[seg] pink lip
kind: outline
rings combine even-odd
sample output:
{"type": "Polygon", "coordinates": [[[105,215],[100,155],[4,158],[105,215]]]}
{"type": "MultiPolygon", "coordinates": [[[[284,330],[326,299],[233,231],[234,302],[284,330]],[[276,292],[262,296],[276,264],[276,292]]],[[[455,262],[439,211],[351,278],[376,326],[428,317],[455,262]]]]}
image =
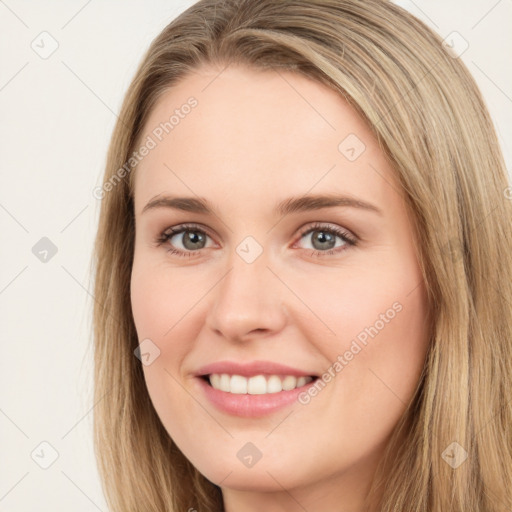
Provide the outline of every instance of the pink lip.
{"type": "Polygon", "coordinates": [[[292,390],[260,395],[242,394],[235,394],[215,389],[203,377],[197,377],[196,380],[205,395],[213,405],[223,412],[232,415],[243,417],[257,417],[272,413],[293,403],[298,400],[298,395],[306,391],[311,386],[315,384],[316,380],[298,388],[292,390]]]}
{"type": "Polygon", "coordinates": [[[209,375],[214,373],[219,374],[239,375],[247,377],[258,375],[279,375],[283,376],[290,375],[298,377],[303,376],[319,376],[314,373],[300,370],[292,367],[269,361],[254,361],[244,364],[232,361],[219,361],[199,368],[195,374],[197,376],[209,375]]]}

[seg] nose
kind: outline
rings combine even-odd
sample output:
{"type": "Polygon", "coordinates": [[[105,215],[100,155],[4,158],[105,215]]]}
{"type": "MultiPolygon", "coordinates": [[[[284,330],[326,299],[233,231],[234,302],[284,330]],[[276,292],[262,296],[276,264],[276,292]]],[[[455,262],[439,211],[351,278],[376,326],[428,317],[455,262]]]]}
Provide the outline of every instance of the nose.
{"type": "Polygon", "coordinates": [[[247,262],[235,252],[230,259],[224,276],[212,291],[211,304],[208,311],[206,321],[207,326],[217,334],[231,341],[244,341],[255,336],[268,336],[283,329],[287,319],[287,313],[284,300],[285,294],[285,288],[283,284],[270,269],[268,259],[265,251],[253,262],[247,262]]]}

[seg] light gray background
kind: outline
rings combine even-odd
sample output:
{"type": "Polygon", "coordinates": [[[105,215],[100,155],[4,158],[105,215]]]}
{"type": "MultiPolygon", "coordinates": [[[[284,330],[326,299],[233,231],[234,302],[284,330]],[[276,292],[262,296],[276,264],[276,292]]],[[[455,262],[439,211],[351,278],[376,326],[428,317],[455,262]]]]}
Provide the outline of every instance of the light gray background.
{"type": "MultiPolygon", "coordinates": [[[[92,353],[89,349],[91,336],[92,285],[88,271],[100,203],[92,195],[93,188],[100,184],[108,142],[125,92],[145,49],[162,28],[193,1],[40,1],[0,0],[0,117],[1,165],[0,214],[1,238],[0,293],[0,336],[2,352],[0,379],[0,512],[39,510],[106,511],[92,450],[92,353]],[[42,59],[31,47],[32,41],[41,46],[39,33],[47,30],[60,46],[48,59],[42,59]],[[31,250],[42,237],[48,237],[59,251],[44,264],[31,250]],[[59,456],[46,470],[39,465],[51,462],[52,450],[43,441],[49,443],[59,456]]],[[[404,0],[398,2],[445,37],[456,30],[470,45],[461,56],[478,82],[497,127],[508,167],[511,161],[512,76],[510,72],[512,0],[404,0]]],[[[49,49],[49,38],[43,46],[49,49]]]]}

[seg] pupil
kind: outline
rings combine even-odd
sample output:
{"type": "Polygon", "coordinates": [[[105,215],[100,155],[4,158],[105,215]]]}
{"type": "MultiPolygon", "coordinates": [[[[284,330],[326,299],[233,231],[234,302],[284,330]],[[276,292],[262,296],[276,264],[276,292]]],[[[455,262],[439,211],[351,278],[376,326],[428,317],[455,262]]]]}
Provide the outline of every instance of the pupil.
{"type": "Polygon", "coordinates": [[[204,243],[204,238],[201,233],[190,231],[186,233],[183,242],[184,242],[184,246],[188,248],[189,249],[196,249],[198,248],[194,245],[203,241],[204,243]],[[192,247],[189,247],[186,242],[190,242],[192,245],[192,247]]]}
{"type": "Polygon", "coordinates": [[[331,233],[327,233],[322,231],[318,231],[319,234],[313,236],[313,242],[317,241],[318,242],[322,245],[322,249],[330,248],[334,247],[335,242],[335,238],[334,237],[331,233]],[[326,244],[327,242],[327,246],[326,246],[322,244],[326,244]]]}

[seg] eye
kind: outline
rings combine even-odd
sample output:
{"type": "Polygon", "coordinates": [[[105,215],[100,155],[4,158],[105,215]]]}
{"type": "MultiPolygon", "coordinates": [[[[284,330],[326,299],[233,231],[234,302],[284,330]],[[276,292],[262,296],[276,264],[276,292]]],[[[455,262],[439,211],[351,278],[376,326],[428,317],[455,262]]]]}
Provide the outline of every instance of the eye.
{"type": "MultiPolygon", "coordinates": [[[[201,249],[205,249],[207,240],[210,237],[205,230],[194,224],[189,224],[168,228],[159,235],[155,241],[157,246],[169,243],[170,247],[166,249],[169,253],[179,256],[195,257],[201,249]],[[178,247],[180,243],[182,248],[178,247]]],[[[357,237],[339,227],[317,223],[302,232],[299,239],[309,238],[313,251],[312,255],[316,257],[335,254],[345,250],[349,247],[357,245],[357,237]],[[336,246],[336,238],[340,239],[342,243],[336,246]]]]}
{"type": "Polygon", "coordinates": [[[175,254],[179,256],[186,256],[190,257],[195,255],[198,250],[205,248],[206,241],[209,236],[203,229],[201,229],[196,225],[180,225],[180,226],[168,228],[158,236],[156,242],[159,247],[168,241],[171,246],[166,250],[172,254],[175,254]],[[179,248],[179,243],[181,243],[183,248],[179,248]],[[178,248],[176,250],[176,244],[178,243],[178,248]]]}
{"type": "Polygon", "coordinates": [[[317,223],[302,232],[300,239],[309,239],[312,246],[310,248],[314,251],[311,255],[323,257],[322,256],[335,254],[345,250],[349,247],[357,245],[357,238],[350,233],[336,226],[331,226],[319,223],[317,223]],[[336,238],[340,239],[342,243],[337,245],[336,242],[336,238]]]}

